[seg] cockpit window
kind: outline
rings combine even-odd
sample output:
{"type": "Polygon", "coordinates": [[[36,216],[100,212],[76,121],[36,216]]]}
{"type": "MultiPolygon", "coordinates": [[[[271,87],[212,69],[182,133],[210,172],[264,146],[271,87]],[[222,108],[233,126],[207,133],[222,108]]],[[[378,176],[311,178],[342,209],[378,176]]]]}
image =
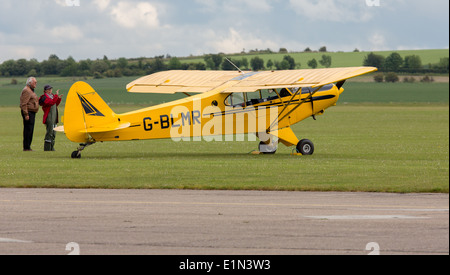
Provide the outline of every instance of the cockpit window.
{"type": "Polygon", "coordinates": [[[225,99],[225,105],[230,106],[244,106],[245,101],[245,97],[244,93],[233,93],[225,99]]]}
{"type": "MultiPolygon", "coordinates": [[[[317,88],[305,87],[303,87],[301,91],[302,94],[305,94],[314,92],[317,88]]],[[[327,91],[332,89],[334,85],[332,84],[327,84],[329,85],[325,85],[318,90],[320,91],[327,91]]]]}
{"type": "Polygon", "coordinates": [[[230,106],[242,106],[242,107],[256,104],[268,101],[273,100],[279,99],[279,96],[283,98],[283,97],[292,96],[291,90],[286,88],[281,89],[262,89],[254,92],[248,93],[234,93],[229,96],[225,99],[225,105],[230,106]]]}

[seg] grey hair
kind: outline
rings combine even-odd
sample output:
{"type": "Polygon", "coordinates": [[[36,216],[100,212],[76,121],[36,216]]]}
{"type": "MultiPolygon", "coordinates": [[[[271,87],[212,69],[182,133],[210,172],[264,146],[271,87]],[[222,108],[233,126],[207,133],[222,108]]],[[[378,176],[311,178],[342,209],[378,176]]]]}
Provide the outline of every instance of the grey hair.
{"type": "Polygon", "coordinates": [[[30,86],[32,81],[33,80],[37,79],[34,77],[30,77],[27,79],[26,86],[30,86]]]}

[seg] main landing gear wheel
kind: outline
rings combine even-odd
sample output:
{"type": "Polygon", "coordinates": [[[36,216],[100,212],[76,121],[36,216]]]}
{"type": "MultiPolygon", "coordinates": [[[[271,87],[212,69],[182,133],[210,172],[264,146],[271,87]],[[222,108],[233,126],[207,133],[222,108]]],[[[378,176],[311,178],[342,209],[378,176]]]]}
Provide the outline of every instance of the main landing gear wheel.
{"type": "Polygon", "coordinates": [[[312,155],[314,152],[314,145],[311,141],[307,139],[300,140],[296,147],[297,151],[303,155],[312,155]]]}
{"type": "Polygon", "coordinates": [[[276,144],[267,144],[261,141],[259,144],[259,152],[263,153],[264,154],[275,154],[277,150],[277,148],[276,144]]]}

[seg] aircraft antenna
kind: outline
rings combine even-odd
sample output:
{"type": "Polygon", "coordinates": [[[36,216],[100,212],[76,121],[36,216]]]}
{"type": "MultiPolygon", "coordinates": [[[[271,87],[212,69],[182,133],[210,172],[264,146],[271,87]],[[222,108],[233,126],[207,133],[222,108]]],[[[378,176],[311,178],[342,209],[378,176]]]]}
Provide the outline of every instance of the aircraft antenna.
{"type": "Polygon", "coordinates": [[[226,57],[224,58],[240,72],[238,73],[243,73],[243,71],[229,59],[226,57]]]}

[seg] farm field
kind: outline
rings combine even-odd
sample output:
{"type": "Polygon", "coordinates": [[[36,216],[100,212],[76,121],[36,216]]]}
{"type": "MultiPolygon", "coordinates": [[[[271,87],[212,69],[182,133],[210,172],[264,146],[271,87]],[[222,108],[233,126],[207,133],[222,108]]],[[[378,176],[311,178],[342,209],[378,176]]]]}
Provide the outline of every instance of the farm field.
{"type": "MultiPolygon", "coordinates": [[[[414,83],[376,83],[359,80],[365,76],[348,81],[344,87],[345,91],[341,96],[339,103],[353,103],[357,104],[369,102],[370,103],[412,103],[416,102],[431,103],[449,103],[449,82],[422,83],[418,82],[414,83]]],[[[67,77],[44,77],[38,79],[38,87],[42,87],[47,84],[53,85],[55,91],[60,88],[62,94],[66,94],[74,82],[82,80],[90,84],[101,96],[109,105],[131,105],[148,106],[170,101],[185,97],[184,95],[137,94],[127,92],[125,86],[138,77],[107,78],[103,79],[87,79],[67,77]]],[[[7,78],[0,78],[0,106],[18,106],[20,94],[26,80],[25,78],[16,78],[19,84],[15,85],[10,84],[11,79],[7,78]]],[[[38,88],[36,91],[39,96],[44,92],[38,88]]],[[[64,106],[65,99],[64,97],[62,104],[64,106]]]]}
{"type": "MultiPolygon", "coordinates": [[[[33,144],[34,152],[22,152],[21,143],[22,124],[18,104],[18,94],[21,86],[0,85],[2,98],[0,112],[0,187],[118,188],[142,188],[278,190],[394,192],[449,192],[449,128],[448,83],[416,84],[400,83],[391,84],[380,83],[348,82],[337,106],[329,109],[315,121],[308,119],[292,127],[298,137],[311,139],[315,143],[316,151],[313,156],[291,156],[292,149],[281,145],[275,155],[250,155],[251,151],[257,149],[258,141],[230,142],[175,142],[168,140],[98,143],[86,149],[79,160],[70,159],[70,154],[78,145],[67,140],[63,134],[57,134],[56,152],[43,152],[44,127],[41,123],[42,111],[38,114],[33,144]]],[[[125,93],[125,85],[136,78],[88,80],[118,114],[152,104],[173,100],[173,96],[136,95],[125,93]]],[[[74,79],[38,79],[39,85],[50,84],[66,93],[74,79]]]]}
{"type": "MultiPolygon", "coordinates": [[[[251,58],[257,56],[263,59],[266,64],[269,59],[274,62],[283,60],[284,56],[289,55],[294,58],[296,62],[301,64],[301,69],[309,69],[307,62],[315,58],[317,61],[321,59],[323,55],[328,55],[332,57],[332,63],[331,67],[339,67],[362,66],[364,59],[370,52],[360,51],[362,52],[300,52],[278,53],[265,54],[261,53],[245,54],[226,54],[224,55],[232,59],[240,59],[245,57],[250,61],[251,58]]],[[[416,55],[420,56],[423,65],[434,64],[439,62],[442,57],[449,57],[449,49],[436,49],[434,50],[411,50],[389,51],[376,51],[373,53],[386,57],[394,52],[398,52],[403,57],[411,55],[416,55]]],[[[193,57],[189,58],[180,58],[180,61],[190,63],[204,62],[203,57],[193,57]]],[[[324,67],[318,63],[318,68],[322,68],[324,67]]]]}

